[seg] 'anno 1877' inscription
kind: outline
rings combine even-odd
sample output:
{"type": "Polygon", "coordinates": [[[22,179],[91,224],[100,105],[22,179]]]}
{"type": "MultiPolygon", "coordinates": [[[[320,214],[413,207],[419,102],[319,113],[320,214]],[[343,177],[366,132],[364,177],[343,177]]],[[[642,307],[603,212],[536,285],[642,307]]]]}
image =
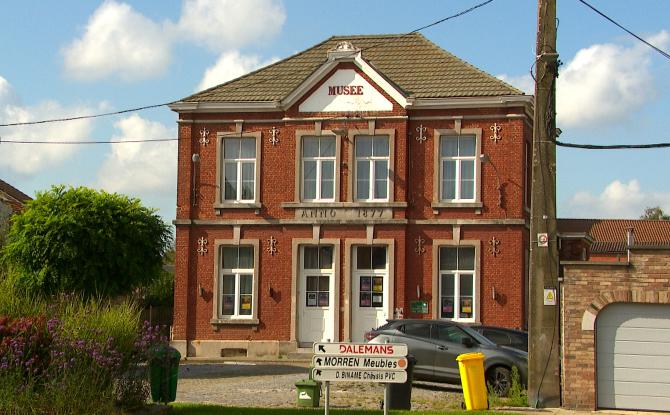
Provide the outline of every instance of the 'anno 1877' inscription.
{"type": "Polygon", "coordinates": [[[330,220],[359,220],[382,219],[393,219],[392,209],[386,208],[300,208],[295,211],[296,219],[330,220]]]}

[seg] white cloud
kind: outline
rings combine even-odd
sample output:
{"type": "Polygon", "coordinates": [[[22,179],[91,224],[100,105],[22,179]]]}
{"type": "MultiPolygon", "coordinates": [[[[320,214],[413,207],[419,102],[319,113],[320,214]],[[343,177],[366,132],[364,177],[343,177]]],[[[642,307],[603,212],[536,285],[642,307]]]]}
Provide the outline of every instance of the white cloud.
{"type": "MultiPolygon", "coordinates": [[[[174,192],[176,188],[177,150],[177,141],[160,142],[147,142],[116,144],[111,145],[111,151],[102,165],[98,173],[97,186],[110,192],[154,194],[160,194],[168,192],[174,192]]],[[[144,119],[135,114],[117,121],[113,126],[120,132],[112,137],[112,141],[122,141],[126,142],[141,139],[159,139],[176,138],[176,131],[167,127],[160,123],[144,119]]]]}
{"type": "Polygon", "coordinates": [[[18,98],[15,93],[13,89],[7,80],[0,75],[0,108],[10,105],[14,105],[18,104],[18,98]]]}
{"type": "Polygon", "coordinates": [[[240,48],[253,42],[264,41],[278,34],[284,23],[286,16],[283,5],[278,0],[184,0],[180,19],[177,25],[177,29],[181,36],[195,41],[202,44],[215,51],[221,51],[240,48]]]}
{"type": "Polygon", "coordinates": [[[533,95],[534,93],[535,83],[531,75],[529,74],[518,76],[512,76],[505,74],[502,74],[495,76],[499,79],[519,89],[529,95],[533,95]]]}
{"type": "Polygon", "coordinates": [[[659,206],[665,211],[670,211],[670,192],[646,192],[642,190],[638,181],[634,179],[626,183],[616,180],[610,183],[601,193],[596,195],[590,192],[582,191],[575,194],[568,203],[568,214],[561,214],[562,217],[614,218],[639,218],[646,207],[659,206]]]}
{"type": "MultiPolygon", "coordinates": [[[[49,123],[45,124],[7,127],[3,128],[2,135],[3,140],[0,161],[0,167],[7,168],[19,174],[29,176],[59,165],[69,158],[79,150],[80,146],[76,145],[46,144],[19,144],[6,142],[11,140],[26,141],[34,140],[51,142],[60,141],[86,141],[92,130],[92,120],[78,120],[76,121],[49,123]]],[[[34,107],[24,107],[17,105],[0,105],[0,120],[6,122],[24,122],[47,119],[85,115],[101,110],[103,105],[96,109],[81,106],[75,107],[64,107],[55,101],[45,101],[34,107]]]]}
{"type": "MultiPolygon", "coordinates": [[[[557,114],[559,127],[573,127],[595,126],[602,123],[624,120],[634,111],[639,109],[647,102],[655,97],[655,81],[650,70],[652,49],[639,43],[629,47],[612,44],[597,44],[580,50],[561,72],[557,82],[557,114]]],[[[670,38],[668,32],[663,31],[649,38],[652,43],[664,48],[670,38]]]]}
{"type": "Polygon", "coordinates": [[[66,74],[78,80],[96,80],[116,75],[125,80],[135,80],[149,78],[162,73],[170,62],[171,39],[163,27],[135,11],[129,5],[111,0],[107,0],[99,7],[90,18],[83,36],[75,40],[63,50],[66,74]]]}
{"type": "Polygon", "coordinates": [[[236,78],[259,68],[270,64],[277,61],[279,58],[273,58],[265,62],[261,62],[259,57],[255,55],[242,55],[237,51],[231,51],[222,54],[214,65],[207,69],[199,85],[197,90],[200,91],[236,78]]]}

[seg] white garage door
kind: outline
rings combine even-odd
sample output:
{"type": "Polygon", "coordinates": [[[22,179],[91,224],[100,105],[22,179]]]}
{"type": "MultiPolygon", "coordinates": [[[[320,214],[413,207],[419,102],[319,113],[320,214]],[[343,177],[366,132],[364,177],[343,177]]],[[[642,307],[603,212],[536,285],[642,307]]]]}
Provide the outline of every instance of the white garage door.
{"type": "Polygon", "coordinates": [[[596,342],[598,407],[603,408],[670,411],[670,305],[626,303],[617,303],[608,306],[599,313],[596,324],[596,342]]]}

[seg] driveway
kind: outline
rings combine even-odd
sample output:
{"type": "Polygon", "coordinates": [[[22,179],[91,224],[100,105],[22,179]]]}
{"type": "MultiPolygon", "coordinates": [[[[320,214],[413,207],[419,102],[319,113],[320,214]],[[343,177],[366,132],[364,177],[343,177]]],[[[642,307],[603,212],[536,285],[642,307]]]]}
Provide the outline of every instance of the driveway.
{"type": "MultiPolygon", "coordinates": [[[[229,406],[254,407],[296,407],[297,392],[294,383],[308,377],[308,363],[257,362],[191,363],[183,362],[180,366],[180,375],[177,393],[177,401],[183,402],[214,403],[229,406]]],[[[370,383],[338,382],[331,384],[331,408],[353,408],[378,409],[383,398],[383,385],[370,383]]],[[[423,382],[414,382],[412,392],[412,409],[437,409],[460,408],[462,400],[461,387],[443,384],[423,382]]],[[[323,396],[320,404],[324,404],[323,396]]]]}

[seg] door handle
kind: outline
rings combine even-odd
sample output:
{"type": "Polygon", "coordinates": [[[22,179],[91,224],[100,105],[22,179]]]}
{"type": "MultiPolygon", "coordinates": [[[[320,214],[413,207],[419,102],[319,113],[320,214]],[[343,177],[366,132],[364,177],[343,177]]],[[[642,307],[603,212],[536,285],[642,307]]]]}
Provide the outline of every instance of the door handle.
{"type": "Polygon", "coordinates": [[[438,346],[438,350],[445,351],[443,350],[447,350],[449,349],[445,346],[438,346]]]}

